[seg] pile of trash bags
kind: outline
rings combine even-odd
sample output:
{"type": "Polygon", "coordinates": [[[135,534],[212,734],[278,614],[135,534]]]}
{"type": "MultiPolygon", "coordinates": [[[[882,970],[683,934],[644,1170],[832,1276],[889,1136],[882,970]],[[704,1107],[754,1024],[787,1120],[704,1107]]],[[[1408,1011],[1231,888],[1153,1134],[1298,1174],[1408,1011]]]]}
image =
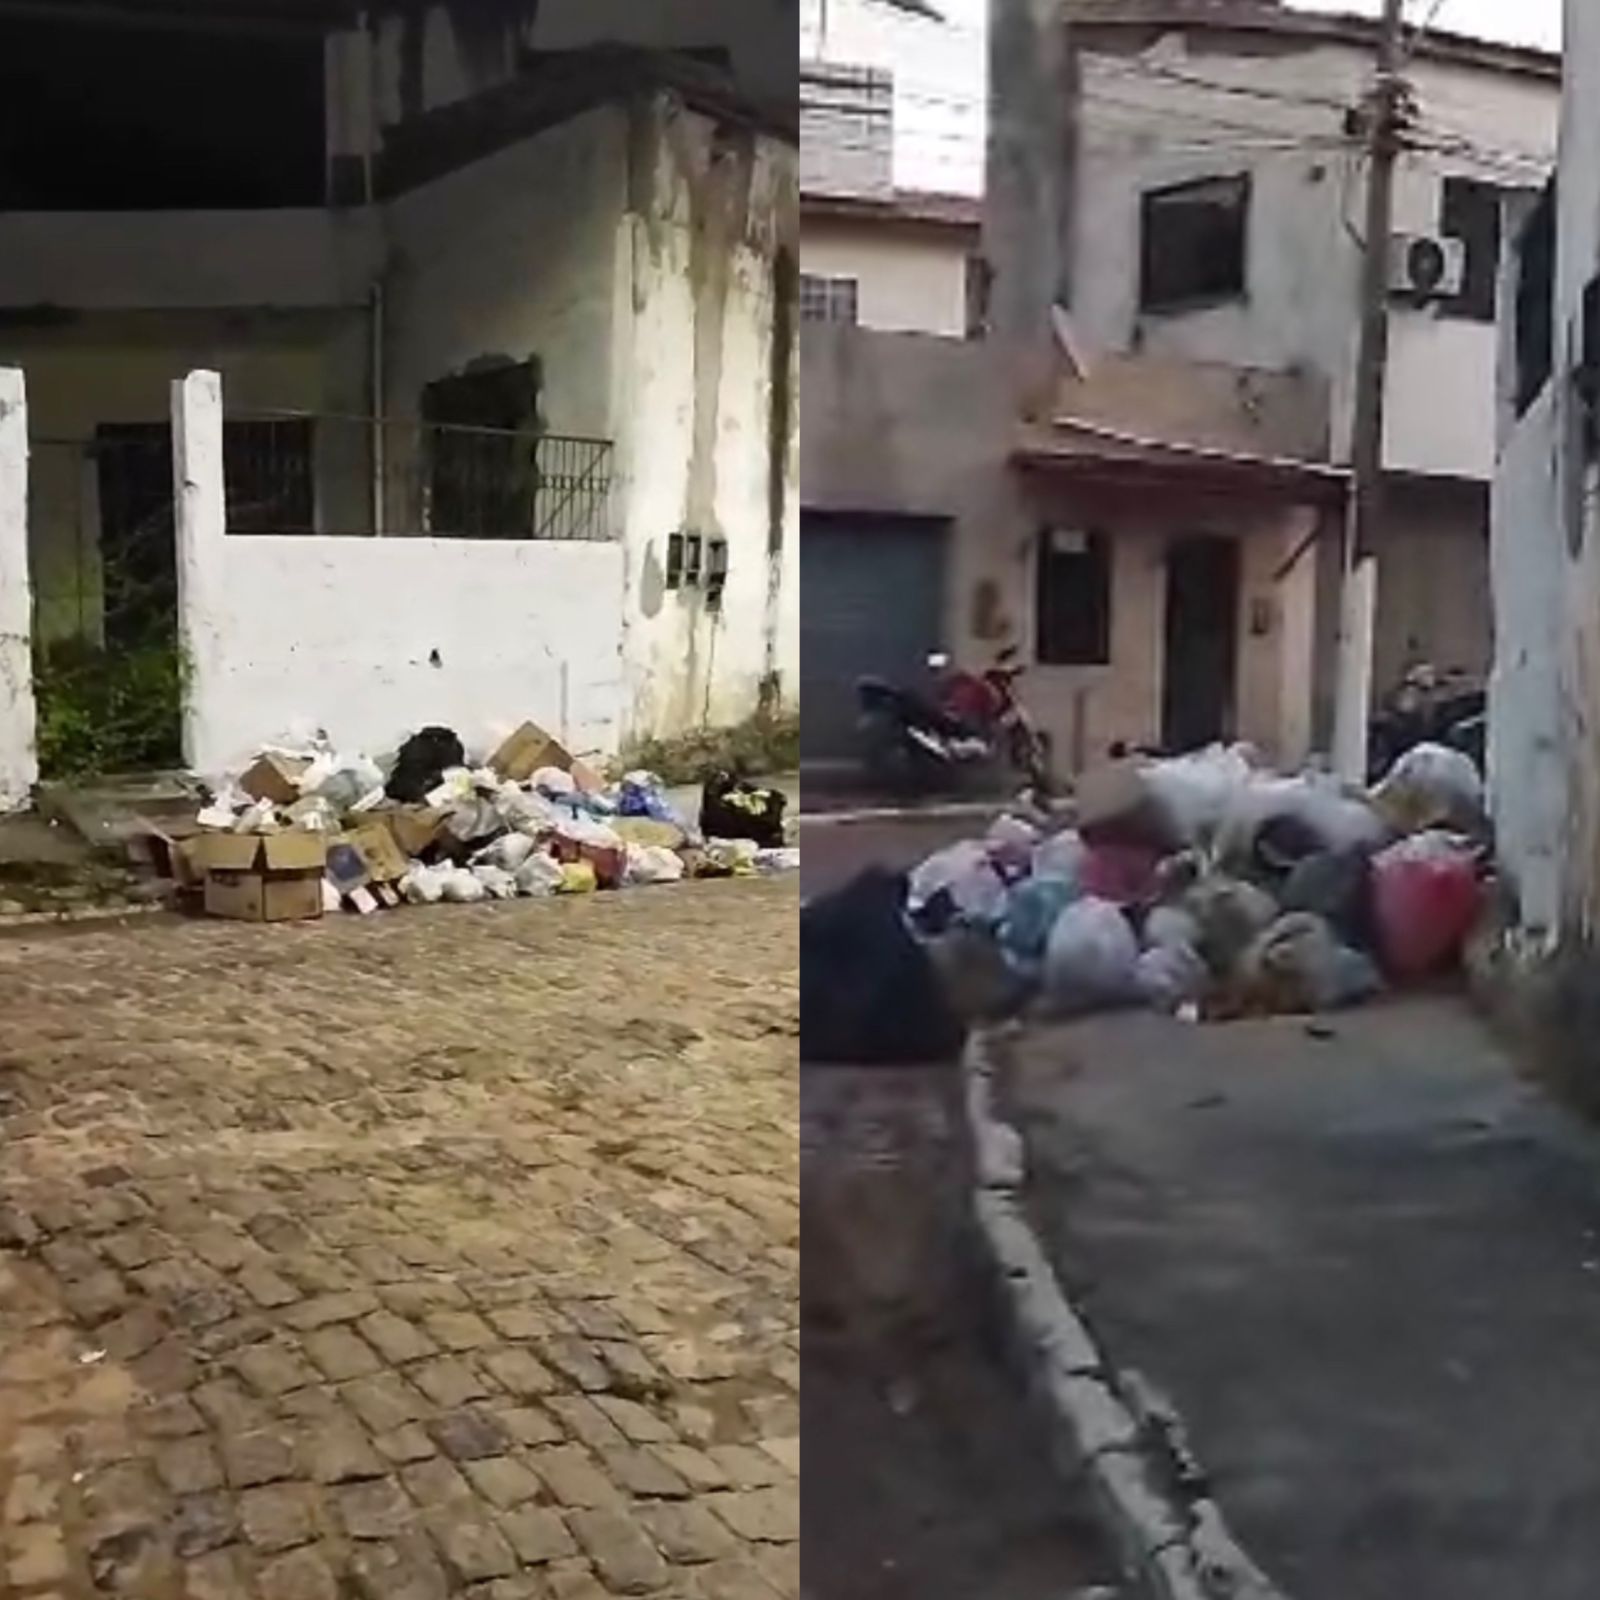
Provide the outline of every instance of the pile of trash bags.
{"type": "Polygon", "coordinates": [[[907,875],[897,913],[906,938],[935,953],[956,932],[992,943],[1015,980],[1018,997],[1046,1015],[1069,1016],[1114,1008],[1147,1007],[1194,1020],[1327,1012],[1362,1003],[1388,988],[1435,979],[1456,967],[1484,905],[1492,855],[1481,777],[1469,756],[1424,744],[1405,754],[1374,789],[1347,787],[1320,770],[1287,775],[1271,770],[1246,746],[1216,747],[1177,759],[1124,759],[1083,777],[1064,815],[1004,815],[984,835],[942,848],[907,875]]]}
{"type": "Polygon", "coordinates": [[[528,725],[520,748],[513,739],[485,762],[471,766],[461,740],[449,729],[430,727],[411,735],[387,763],[338,749],[321,737],[263,749],[247,769],[221,784],[195,819],[200,831],[264,836],[297,829],[325,835],[330,843],[384,829],[393,839],[395,899],[415,904],[462,903],[674,883],[690,878],[768,875],[798,870],[799,853],[786,842],[784,793],[720,772],[706,777],[698,823],[678,814],[658,777],[633,770],[610,782],[547,739],[553,762],[521,775],[507,752],[527,748],[528,725]]]}

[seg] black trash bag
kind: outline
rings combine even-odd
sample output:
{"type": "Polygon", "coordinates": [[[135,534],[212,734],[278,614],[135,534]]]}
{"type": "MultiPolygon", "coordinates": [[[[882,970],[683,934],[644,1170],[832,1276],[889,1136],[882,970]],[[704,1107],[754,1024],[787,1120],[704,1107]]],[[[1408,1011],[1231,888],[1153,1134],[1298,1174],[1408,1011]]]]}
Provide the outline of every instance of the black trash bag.
{"type": "Polygon", "coordinates": [[[386,785],[386,794],[390,799],[407,804],[420,803],[440,782],[446,769],[466,766],[465,751],[459,738],[452,730],[435,726],[424,728],[407,739],[401,747],[395,767],[386,785]]]}
{"type": "Polygon", "coordinates": [[[1284,912],[1309,912],[1326,919],[1344,945],[1369,953],[1376,948],[1370,852],[1358,848],[1339,851],[1323,851],[1302,859],[1289,874],[1280,897],[1284,912]]]}
{"type": "Polygon", "coordinates": [[[929,955],[908,932],[901,915],[907,892],[906,876],[871,867],[842,888],[808,903],[801,911],[801,1060],[821,1064],[890,1065],[935,1064],[955,1060],[964,1045],[966,1031],[947,1003],[929,955]]]}
{"type": "Polygon", "coordinates": [[[751,840],[761,848],[781,848],[784,844],[784,813],[788,799],[781,791],[751,785],[726,772],[719,772],[706,780],[702,787],[699,827],[706,839],[751,840]]]}

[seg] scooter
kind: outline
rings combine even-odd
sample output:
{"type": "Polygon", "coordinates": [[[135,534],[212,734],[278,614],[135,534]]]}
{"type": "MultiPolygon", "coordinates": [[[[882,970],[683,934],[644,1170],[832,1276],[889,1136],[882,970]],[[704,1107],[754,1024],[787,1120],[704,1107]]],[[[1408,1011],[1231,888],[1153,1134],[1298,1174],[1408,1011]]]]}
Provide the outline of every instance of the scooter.
{"type": "Polygon", "coordinates": [[[1439,675],[1431,666],[1421,665],[1408,670],[1397,685],[1385,696],[1369,726],[1369,779],[1378,782],[1401,756],[1420,743],[1429,742],[1460,750],[1471,756],[1482,770],[1485,754],[1487,716],[1485,691],[1460,674],[1439,675]]]}
{"type": "Polygon", "coordinates": [[[947,785],[962,771],[1005,760],[1042,796],[1049,792],[1049,755],[1047,743],[1019,698],[1016,687],[1025,670],[1008,648],[982,674],[950,670],[950,658],[940,651],[928,656],[927,664],[936,682],[930,696],[874,678],[864,678],[856,685],[868,765],[880,779],[895,788],[924,792],[947,785]]]}

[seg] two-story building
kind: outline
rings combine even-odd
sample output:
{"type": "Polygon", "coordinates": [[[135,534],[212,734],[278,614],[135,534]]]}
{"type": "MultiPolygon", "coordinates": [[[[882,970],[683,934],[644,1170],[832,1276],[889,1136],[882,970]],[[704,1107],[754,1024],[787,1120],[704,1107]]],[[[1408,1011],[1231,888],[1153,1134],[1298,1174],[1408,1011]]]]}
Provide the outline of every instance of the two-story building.
{"type": "Polygon", "coordinates": [[[10,642],[0,732],[12,800],[96,684],[138,661],[183,687],[171,728],[147,740],[149,759],[176,759],[180,722],[189,763],[211,772],[291,724],[325,725],[338,739],[380,750],[420,722],[455,720],[471,743],[530,715],[588,750],[741,717],[798,696],[797,264],[794,0],[697,0],[683,4],[346,0],[62,0],[55,6],[0,4],[0,364],[24,372],[29,420],[28,623],[10,642]],[[229,524],[210,582],[188,584],[174,540],[170,383],[196,368],[221,373],[229,524]],[[191,614],[199,593],[226,598],[226,616],[191,614]]]}

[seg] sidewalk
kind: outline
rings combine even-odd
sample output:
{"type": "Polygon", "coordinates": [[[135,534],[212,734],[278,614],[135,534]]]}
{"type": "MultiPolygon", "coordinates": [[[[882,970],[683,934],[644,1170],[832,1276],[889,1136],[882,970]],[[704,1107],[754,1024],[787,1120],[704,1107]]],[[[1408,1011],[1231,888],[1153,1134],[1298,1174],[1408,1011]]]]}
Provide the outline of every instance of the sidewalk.
{"type": "Polygon", "coordinates": [[[1316,1038],[1297,1020],[1203,1029],[1138,1015],[1037,1032],[1014,1044],[1005,1080],[1011,1108],[1028,1141],[1031,1210],[1063,1281],[1115,1365],[1140,1371],[1175,1402],[1233,1533],[1293,1600],[1574,1600],[1595,1593],[1600,1563],[1600,1141],[1525,1086],[1463,1006],[1432,999],[1380,1007],[1338,1020],[1333,1038],[1316,1038]]]}

